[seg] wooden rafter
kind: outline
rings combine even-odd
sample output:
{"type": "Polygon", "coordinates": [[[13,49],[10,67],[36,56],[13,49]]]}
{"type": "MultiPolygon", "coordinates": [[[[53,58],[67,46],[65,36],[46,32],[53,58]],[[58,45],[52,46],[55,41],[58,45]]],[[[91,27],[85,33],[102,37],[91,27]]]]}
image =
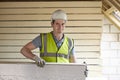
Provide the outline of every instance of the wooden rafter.
{"type": "Polygon", "coordinates": [[[108,19],[120,29],[120,21],[114,17],[112,13],[116,10],[119,11],[120,11],[120,0],[102,0],[102,11],[108,19]]]}

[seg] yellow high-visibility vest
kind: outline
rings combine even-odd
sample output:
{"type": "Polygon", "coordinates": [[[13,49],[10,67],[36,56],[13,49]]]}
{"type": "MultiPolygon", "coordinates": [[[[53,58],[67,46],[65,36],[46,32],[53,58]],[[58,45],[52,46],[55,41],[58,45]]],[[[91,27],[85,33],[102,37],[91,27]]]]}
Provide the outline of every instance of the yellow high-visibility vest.
{"type": "MultiPolygon", "coordinates": [[[[54,40],[52,33],[42,33],[44,34],[40,34],[42,43],[42,46],[40,50],[40,57],[43,58],[46,62],[50,62],[65,63],[69,63],[69,52],[71,51],[69,51],[71,47],[68,46],[70,45],[69,42],[70,39],[64,36],[64,40],[60,48],[58,50],[58,48],[54,40]]],[[[72,45],[70,46],[73,46],[73,41],[71,40],[72,45]]]]}

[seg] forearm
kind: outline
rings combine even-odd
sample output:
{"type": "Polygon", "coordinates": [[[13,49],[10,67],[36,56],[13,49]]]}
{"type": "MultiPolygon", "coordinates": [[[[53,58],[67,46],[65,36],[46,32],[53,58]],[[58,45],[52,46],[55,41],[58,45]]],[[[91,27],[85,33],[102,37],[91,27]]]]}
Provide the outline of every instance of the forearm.
{"type": "Polygon", "coordinates": [[[32,52],[32,51],[25,47],[24,46],[21,50],[21,53],[26,57],[33,60],[34,56],[35,56],[32,52]]]}

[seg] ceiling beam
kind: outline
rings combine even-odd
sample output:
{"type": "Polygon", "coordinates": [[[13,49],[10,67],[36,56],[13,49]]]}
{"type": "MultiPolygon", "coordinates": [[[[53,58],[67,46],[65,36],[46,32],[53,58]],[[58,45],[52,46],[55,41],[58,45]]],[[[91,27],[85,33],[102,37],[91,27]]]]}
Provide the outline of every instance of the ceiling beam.
{"type": "MultiPolygon", "coordinates": [[[[0,0],[0,2],[30,2],[43,1],[74,1],[72,0],[0,0]]],[[[73,0],[76,1],[102,1],[100,0],[73,0]]]]}

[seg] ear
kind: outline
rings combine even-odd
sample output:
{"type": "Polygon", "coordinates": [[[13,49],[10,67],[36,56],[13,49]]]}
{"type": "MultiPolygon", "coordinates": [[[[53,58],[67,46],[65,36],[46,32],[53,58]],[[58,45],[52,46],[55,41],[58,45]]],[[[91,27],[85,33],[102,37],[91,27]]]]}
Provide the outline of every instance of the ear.
{"type": "Polygon", "coordinates": [[[53,27],[53,22],[51,22],[51,26],[53,27]]]}

